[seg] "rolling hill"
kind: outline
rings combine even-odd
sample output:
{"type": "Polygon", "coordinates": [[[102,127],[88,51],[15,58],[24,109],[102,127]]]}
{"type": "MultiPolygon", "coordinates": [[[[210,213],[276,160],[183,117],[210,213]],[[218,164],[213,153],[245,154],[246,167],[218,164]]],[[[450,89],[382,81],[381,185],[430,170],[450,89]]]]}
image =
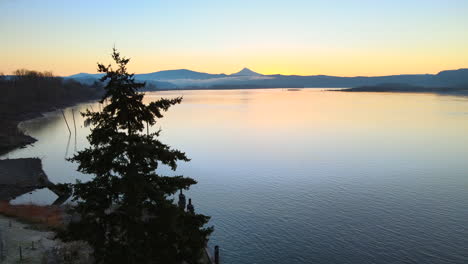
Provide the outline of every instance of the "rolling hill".
{"type": "MultiPolygon", "coordinates": [[[[297,88],[311,87],[336,88],[345,88],[349,87],[377,85],[385,83],[394,83],[430,87],[454,87],[464,85],[468,85],[468,69],[463,69],[443,71],[436,74],[409,74],[369,77],[365,76],[349,77],[345,77],[321,75],[304,76],[294,75],[263,75],[246,68],[240,71],[231,75],[221,74],[212,74],[193,71],[185,69],[160,71],[151,73],[139,74],[135,74],[135,78],[140,81],[145,81],[152,90],[157,89],[190,89],[205,88],[220,89],[233,87],[238,88],[280,88],[284,87],[297,88]]],[[[91,83],[99,79],[103,75],[98,74],[78,73],[64,78],[71,78],[84,83],[91,83]]]]}

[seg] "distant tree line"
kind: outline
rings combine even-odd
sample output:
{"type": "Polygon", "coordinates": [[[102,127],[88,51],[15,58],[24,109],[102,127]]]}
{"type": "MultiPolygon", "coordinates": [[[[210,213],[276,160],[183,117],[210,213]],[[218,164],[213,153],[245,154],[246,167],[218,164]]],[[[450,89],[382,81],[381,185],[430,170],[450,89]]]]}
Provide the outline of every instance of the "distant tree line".
{"type": "Polygon", "coordinates": [[[55,76],[50,72],[46,71],[42,72],[23,69],[14,71],[13,75],[7,76],[0,74],[0,113],[3,117],[7,117],[12,114],[25,113],[43,111],[90,99],[97,98],[102,95],[103,88],[101,84],[97,82],[90,85],[83,84],[71,79],[67,79],[55,76]]]}

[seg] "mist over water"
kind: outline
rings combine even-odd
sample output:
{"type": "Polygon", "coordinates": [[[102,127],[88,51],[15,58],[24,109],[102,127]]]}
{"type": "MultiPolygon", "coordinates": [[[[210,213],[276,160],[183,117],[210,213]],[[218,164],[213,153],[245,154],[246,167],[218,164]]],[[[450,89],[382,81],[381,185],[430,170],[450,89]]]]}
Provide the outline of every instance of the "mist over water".
{"type": "MultiPolygon", "coordinates": [[[[468,98],[418,94],[351,93],[307,89],[290,91],[286,89],[263,89],[265,90],[179,91],[147,93],[145,100],[149,102],[163,96],[167,97],[184,96],[183,103],[172,108],[151,130],[162,128],[161,141],[187,153],[193,161],[180,164],[176,173],[161,167],[161,173],[180,174],[194,178],[199,182],[187,194],[194,202],[196,211],[212,216],[210,223],[216,227],[209,245],[220,245],[222,263],[468,263],[468,98]]],[[[87,103],[73,107],[78,131],[70,136],[61,113],[49,113],[45,117],[23,123],[21,127],[38,141],[32,147],[16,150],[1,158],[41,157],[45,171],[52,182],[73,182],[77,179],[85,180],[91,177],[76,172],[76,165],[66,161],[74,152],[87,146],[86,136],[90,128],[83,128],[83,119],[77,113],[91,107],[97,111],[100,106],[96,103],[87,103]]],[[[15,202],[31,202],[46,204],[53,202],[56,196],[47,190],[41,190],[18,198],[15,202]]],[[[73,123],[71,107],[64,111],[73,133],[73,123]]]]}

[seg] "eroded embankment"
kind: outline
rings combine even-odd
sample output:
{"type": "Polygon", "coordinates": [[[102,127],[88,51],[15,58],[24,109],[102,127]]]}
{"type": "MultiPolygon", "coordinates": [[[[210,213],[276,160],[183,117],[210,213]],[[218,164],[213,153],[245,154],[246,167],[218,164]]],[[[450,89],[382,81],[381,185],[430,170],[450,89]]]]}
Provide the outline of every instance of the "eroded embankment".
{"type": "Polygon", "coordinates": [[[48,179],[42,168],[42,164],[40,158],[22,158],[20,159],[10,159],[0,160],[0,200],[10,200],[22,194],[41,188],[49,187],[53,185],[48,179]]]}

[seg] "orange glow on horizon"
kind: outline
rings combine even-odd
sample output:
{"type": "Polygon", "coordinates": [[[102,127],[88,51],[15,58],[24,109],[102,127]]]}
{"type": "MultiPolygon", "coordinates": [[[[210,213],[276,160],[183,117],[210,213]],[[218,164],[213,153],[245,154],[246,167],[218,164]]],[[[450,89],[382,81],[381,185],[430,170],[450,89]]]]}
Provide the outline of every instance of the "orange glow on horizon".
{"type": "MultiPolygon", "coordinates": [[[[219,51],[215,53],[203,52],[168,53],[144,51],[135,51],[131,49],[121,49],[121,54],[131,58],[129,70],[136,73],[146,73],[164,70],[184,69],[215,74],[220,73],[230,74],[237,72],[245,67],[262,74],[305,75],[359,76],[376,76],[402,74],[435,74],[441,71],[468,67],[468,47],[462,51],[452,52],[448,51],[443,54],[429,53],[425,51],[419,53],[403,52],[397,53],[366,50],[367,51],[322,50],[318,52],[312,52],[305,50],[283,53],[279,50],[268,50],[263,52],[239,51],[235,53],[228,51],[219,51]]],[[[100,62],[105,64],[110,62],[109,50],[104,50],[100,53],[85,50],[75,53],[63,50],[57,53],[45,50],[20,54],[10,53],[1,57],[0,73],[10,74],[17,69],[23,68],[41,71],[50,71],[59,76],[66,76],[82,72],[95,73],[97,68],[95,63],[100,62]]]]}

